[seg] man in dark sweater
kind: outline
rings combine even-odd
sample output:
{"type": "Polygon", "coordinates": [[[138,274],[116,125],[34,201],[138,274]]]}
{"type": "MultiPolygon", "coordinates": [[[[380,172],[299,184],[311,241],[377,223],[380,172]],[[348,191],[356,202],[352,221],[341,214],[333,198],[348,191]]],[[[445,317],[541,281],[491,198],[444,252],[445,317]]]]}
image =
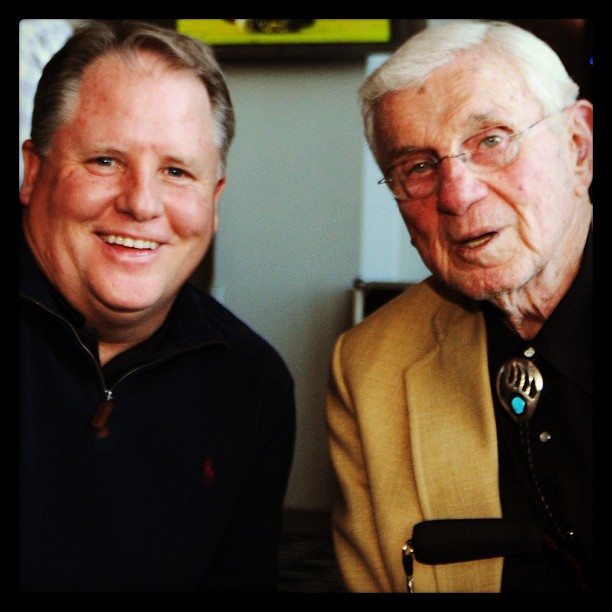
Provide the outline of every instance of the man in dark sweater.
{"type": "Polygon", "coordinates": [[[225,80],[209,48],[170,29],[143,23],[99,21],[76,31],[44,69],[35,98],[31,138],[23,143],[24,179],[21,187],[20,320],[20,587],[22,592],[120,592],[275,591],[277,583],[277,552],[283,504],[294,448],[295,412],[292,376],[276,350],[218,302],[186,282],[206,253],[217,228],[217,206],[225,184],[226,157],[234,132],[234,115],[225,80]]]}

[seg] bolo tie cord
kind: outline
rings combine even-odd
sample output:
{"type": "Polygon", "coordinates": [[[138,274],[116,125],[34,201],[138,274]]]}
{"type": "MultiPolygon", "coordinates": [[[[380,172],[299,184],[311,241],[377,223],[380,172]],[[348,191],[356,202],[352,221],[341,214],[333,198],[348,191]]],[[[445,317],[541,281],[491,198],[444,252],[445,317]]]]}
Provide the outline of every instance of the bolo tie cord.
{"type": "Polygon", "coordinates": [[[562,540],[566,540],[569,534],[563,531],[550,506],[536,475],[530,438],[529,422],[534,414],[544,387],[543,375],[534,363],[536,350],[530,345],[523,352],[523,357],[509,359],[501,367],[496,378],[496,391],[501,404],[510,417],[518,424],[519,429],[521,446],[527,463],[527,467],[532,481],[552,527],[562,540]]]}

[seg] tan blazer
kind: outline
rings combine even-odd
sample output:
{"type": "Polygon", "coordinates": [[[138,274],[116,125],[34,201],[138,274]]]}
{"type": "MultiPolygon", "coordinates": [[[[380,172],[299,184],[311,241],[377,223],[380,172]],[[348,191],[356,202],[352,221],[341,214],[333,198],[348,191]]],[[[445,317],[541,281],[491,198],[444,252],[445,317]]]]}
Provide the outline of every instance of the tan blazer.
{"type": "MultiPolygon", "coordinates": [[[[485,328],[482,314],[472,306],[460,303],[428,280],[412,287],[339,338],[333,353],[331,379],[326,402],[331,457],[338,480],[340,495],[333,512],[333,533],[338,561],[349,590],[357,592],[407,592],[402,562],[402,547],[411,536],[413,524],[428,519],[502,517],[499,495],[496,429],[487,363],[485,328]]],[[[432,566],[414,563],[414,592],[499,592],[501,583],[502,558],[432,566]]]]}

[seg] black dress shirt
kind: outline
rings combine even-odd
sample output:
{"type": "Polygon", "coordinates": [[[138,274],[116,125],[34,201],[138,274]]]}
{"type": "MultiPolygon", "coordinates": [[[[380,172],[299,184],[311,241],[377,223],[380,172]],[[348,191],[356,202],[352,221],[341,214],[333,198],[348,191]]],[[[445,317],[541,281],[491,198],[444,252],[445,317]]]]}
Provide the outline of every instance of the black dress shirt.
{"type": "Polygon", "coordinates": [[[575,282],[534,339],[527,342],[518,337],[504,325],[496,309],[489,305],[485,306],[490,376],[495,405],[499,445],[500,491],[503,517],[539,523],[545,531],[547,544],[543,545],[543,558],[538,560],[515,556],[505,557],[501,592],[535,592],[568,591],[584,588],[584,581],[589,582],[593,556],[593,335],[592,236],[591,232],[586,245],[582,264],[575,282]],[[531,419],[524,425],[517,424],[501,405],[496,393],[496,378],[502,364],[510,358],[521,357],[530,346],[536,353],[530,358],[543,375],[543,387],[539,402],[531,419]]]}

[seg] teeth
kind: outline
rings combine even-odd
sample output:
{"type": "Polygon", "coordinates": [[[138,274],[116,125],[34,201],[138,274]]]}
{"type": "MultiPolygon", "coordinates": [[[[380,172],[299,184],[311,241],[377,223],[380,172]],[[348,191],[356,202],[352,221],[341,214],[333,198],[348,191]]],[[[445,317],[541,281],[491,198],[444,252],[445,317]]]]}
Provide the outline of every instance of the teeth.
{"type": "Polygon", "coordinates": [[[142,250],[146,249],[153,250],[159,246],[159,243],[151,240],[139,239],[135,239],[127,237],[112,235],[103,235],[102,239],[109,244],[115,244],[130,248],[133,248],[142,250]]]}
{"type": "Polygon", "coordinates": [[[489,240],[489,237],[486,237],[482,238],[469,241],[466,244],[471,247],[475,247],[479,246],[483,244],[489,240]]]}
{"type": "Polygon", "coordinates": [[[480,246],[490,240],[493,234],[489,233],[477,238],[471,240],[467,240],[463,243],[468,247],[473,248],[480,246]]]}

